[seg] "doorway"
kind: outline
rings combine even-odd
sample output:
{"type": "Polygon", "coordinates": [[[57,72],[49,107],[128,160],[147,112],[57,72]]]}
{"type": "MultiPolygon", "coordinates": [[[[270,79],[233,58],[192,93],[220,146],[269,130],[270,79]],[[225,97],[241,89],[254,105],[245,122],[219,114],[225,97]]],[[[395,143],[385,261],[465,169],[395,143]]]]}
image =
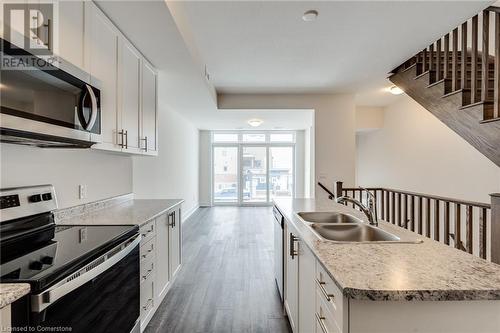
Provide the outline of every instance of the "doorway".
{"type": "Polygon", "coordinates": [[[291,132],[284,133],[262,132],[257,133],[212,133],[212,164],[213,173],[212,192],[213,204],[218,205],[269,205],[275,197],[293,197],[295,190],[295,135],[291,132]]]}

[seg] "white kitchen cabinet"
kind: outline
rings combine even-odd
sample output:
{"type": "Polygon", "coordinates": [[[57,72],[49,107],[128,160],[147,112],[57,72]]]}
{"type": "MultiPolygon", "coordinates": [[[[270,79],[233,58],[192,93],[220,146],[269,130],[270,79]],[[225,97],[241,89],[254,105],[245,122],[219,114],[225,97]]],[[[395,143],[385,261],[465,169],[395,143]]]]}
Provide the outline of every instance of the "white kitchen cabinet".
{"type": "Polygon", "coordinates": [[[2,332],[3,331],[9,332],[11,328],[11,306],[10,304],[0,309],[0,327],[2,328],[2,332]]]}
{"type": "Polygon", "coordinates": [[[141,81],[141,119],[140,130],[141,128],[140,139],[141,149],[144,154],[153,155],[157,155],[157,137],[158,133],[157,112],[157,75],[156,71],[147,61],[143,60],[142,62],[141,81]]]}
{"type": "Polygon", "coordinates": [[[88,70],[84,61],[84,30],[85,24],[84,19],[85,5],[84,1],[57,1],[58,15],[58,19],[56,22],[58,23],[57,36],[54,37],[54,41],[57,42],[57,48],[56,53],[65,60],[78,67],[85,70],[88,70]]]}
{"type": "Polygon", "coordinates": [[[93,146],[93,148],[117,151],[121,151],[121,138],[118,134],[117,80],[118,46],[119,32],[107,17],[91,2],[87,1],[85,4],[86,33],[85,50],[85,62],[91,75],[94,84],[100,82],[101,92],[101,137],[102,143],[93,146]]]}
{"type": "Polygon", "coordinates": [[[125,39],[120,38],[118,44],[118,78],[119,116],[118,125],[120,136],[123,136],[123,144],[122,151],[134,153],[140,153],[139,144],[140,91],[140,81],[141,57],[137,50],[125,39]]]}
{"type": "Polygon", "coordinates": [[[299,332],[299,276],[298,239],[297,234],[293,228],[289,225],[286,225],[285,232],[286,237],[285,252],[285,291],[284,302],[285,310],[288,316],[289,322],[294,333],[299,332]]]}
{"type": "Polygon", "coordinates": [[[315,317],[312,310],[315,306],[315,292],[316,288],[315,283],[315,276],[316,260],[310,249],[304,243],[299,243],[298,269],[299,293],[298,299],[299,301],[299,314],[298,316],[299,332],[314,332],[315,324],[315,317]]]}
{"type": "Polygon", "coordinates": [[[154,220],[152,220],[140,227],[141,240],[140,247],[140,309],[141,331],[144,330],[147,324],[153,315],[156,307],[158,303],[155,297],[155,295],[157,288],[156,277],[158,276],[156,263],[157,249],[156,231],[157,227],[154,220]]]}
{"type": "Polygon", "coordinates": [[[157,288],[155,297],[158,304],[162,300],[166,293],[169,281],[169,230],[170,228],[168,218],[168,214],[164,214],[156,218],[156,228],[157,242],[156,257],[157,265],[156,263],[157,273],[156,277],[157,283],[157,288]]]}
{"type": "Polygon", "coordinates": [[[169,261],[170,267],[169,271],[171,280],[174,277],[180,267],[181,263],[181,212],[180,205],[172,210],[169,214],[170,219],[169,220],[170,227],[169,234],[169,261]]]}

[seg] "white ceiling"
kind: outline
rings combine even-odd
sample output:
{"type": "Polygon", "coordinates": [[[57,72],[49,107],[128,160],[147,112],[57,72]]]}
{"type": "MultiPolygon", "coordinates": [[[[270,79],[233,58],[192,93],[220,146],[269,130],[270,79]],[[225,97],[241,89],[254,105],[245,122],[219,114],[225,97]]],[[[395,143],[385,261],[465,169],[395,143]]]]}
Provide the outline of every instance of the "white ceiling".
{"type": "Polygon", "coordinates": [[[217,110],[213,87],[220,92],[256,93],[287,92],[356,92],[359,105],[386,105],[396,98],[382,90],[390,84],[385,80],[387,72],[405,60],[428,43],[486,7],[492,1],[445,1],[364,2],[352,1],[339,2],[285,1],[179,1],[166,3],[162,0],[146,1],[97,0],[98,4],[132,42],[159,70],[163,79],[161,102],[180,113],[201,129],[221,129],[250,128],[245,122],[252,117],[264,119],[263,128],[302,129],[312,124],[311,110],[217,110]],[[318,20],[314,22],[302,22],[302,12],[311,8],[319,10],[318,20]],[[203,78],[205,64],[210,74],[210,83],[203,78]]]}
{"type": "Polygon", "coordinates": [[[248,119],[259,118],[265,121],[258,129],[304,129],[312,126],[312,110],[229,110],[219,111],[209,86],[205,80],[200,66],[195,62],[178,29],[164,1],[114,1],[98,0],[97,4],[143,54],[160,72],[162,78],[160,103],[166,103],[169,108],[178,112],[201,129],[254,129],[247,124],[248,119]]]}
{"type": "Polygon", "coordinates": [[[362,93],[357,100],[362,104],[387,104],[389,95],[381,90],[390,84],[385,80],[388,72],[431,42],[488,6],[493,1],[183,1],[176,3],[175,17],[182,15],[182,29],[189,36],[200,57],[205,63],[217,91],[227,93],[362,93]],[[301,18],[304,12],[312,8],[320,12],[315,22],[304,22],[301,18]]]}

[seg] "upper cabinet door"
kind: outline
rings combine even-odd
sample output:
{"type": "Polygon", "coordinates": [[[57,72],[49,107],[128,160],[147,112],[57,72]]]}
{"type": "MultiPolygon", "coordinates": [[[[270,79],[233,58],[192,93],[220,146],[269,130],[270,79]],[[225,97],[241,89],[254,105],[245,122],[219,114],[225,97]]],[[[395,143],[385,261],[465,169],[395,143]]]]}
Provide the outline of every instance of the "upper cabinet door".
{"type": "Polygon", "coordinates": [[[58,19],[58,35],[55,39],[58,43],[58,54],[65,60],[80,68],[87,70],[86,65],[84,62],[84,7],[85,5],[83,1],[59,1],[57,3],[59,12],[58,19]]]}
{"type": "Polygon", "coordinates": [[[140,111],[140,78],[141,56],[130,43],[123,39],[119,39],[119,73],[118,82],[120,87],[119,104],[121,112],[121,125],[120,129],[124,131],[125,145],[123,151],[134,152],[140,152],[139,121],[140,111]]]}
{"type": "Polygon", "coordinates": [[[149,65],[146,61],[142,61],[142,98],[141,102],[142,106],[142,123],[141,146],[144,153],[151,154],[157,154],[157,86],[157,77],[156,72],[153,67],[149,65]]]}
{"type": "Polygon", "coordinates": [[[91,1],[85,2],[86,10],[86,35],[85,48],[86,54],[85,61],[94,83],[99,83],[101,87],[101,135],[102,143],[95,146],[95,148],[116,150],[120,150],[121,138],[118,134],[117,130],[118,126],[117,89],[118,45],[119,32],[109,20],[91,1]]]}

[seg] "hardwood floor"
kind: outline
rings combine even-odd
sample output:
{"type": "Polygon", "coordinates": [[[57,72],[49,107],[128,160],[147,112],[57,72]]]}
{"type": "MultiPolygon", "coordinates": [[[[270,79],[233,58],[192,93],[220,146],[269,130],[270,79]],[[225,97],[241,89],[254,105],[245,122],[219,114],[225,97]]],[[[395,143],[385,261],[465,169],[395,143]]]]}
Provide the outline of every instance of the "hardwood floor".
{"type": "Polygon", "coordinates": [[[183,265],[169,292],[145,330],[146,333],[163,332],[219,332],[290,332],[288,321],[284,316],[274,278],[274,258],[273,215],[270,207],[215,207],[200,209],[183,224],[183,265]]]}

